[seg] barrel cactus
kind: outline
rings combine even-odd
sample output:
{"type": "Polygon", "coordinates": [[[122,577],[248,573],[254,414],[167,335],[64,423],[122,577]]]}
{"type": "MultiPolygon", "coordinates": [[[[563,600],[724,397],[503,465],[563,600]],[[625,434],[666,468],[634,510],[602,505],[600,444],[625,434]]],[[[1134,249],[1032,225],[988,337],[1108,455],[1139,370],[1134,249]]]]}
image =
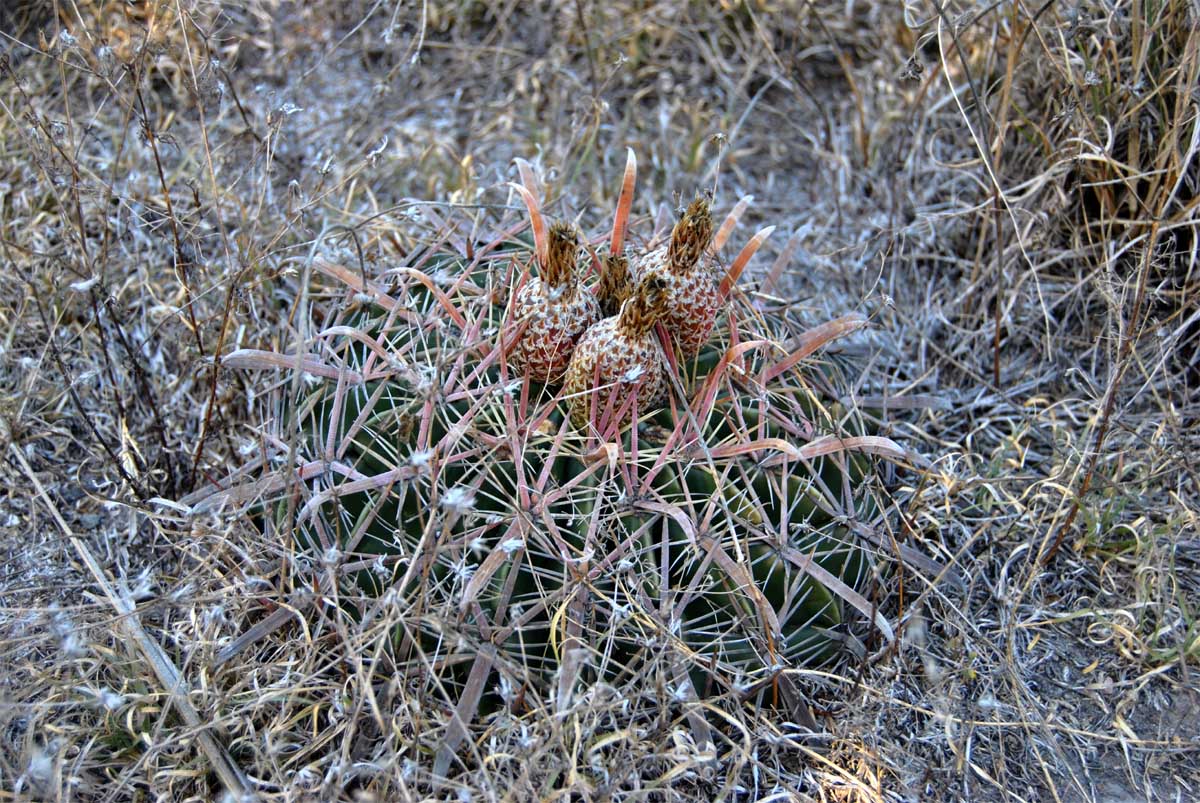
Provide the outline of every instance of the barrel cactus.
{"type": "MultiPolygon", "coordinates": [[[[505,704],[518,688],[527,703],[563,707],[588,684],[635,676],[667,651],[678,669],[671,682],[684,696],[765,694],[777,701],[782,668],[824,665],[850,652],[864,653],[863,633],[891,633],[872,596],[880,562],[863,536],[880,514],[875,486],[865,479],[870,454],[902,455],[896,443],[856,431],[818,389],[828,377],[811,355],[833,338],[864,325],[853,315],[805,333],[788,318],[721,283],[723,314],[703,326],[713,330],[689,361],[661,351],[666,387],[648,404],[604,429],[571,425],[572,400],[592,392],[586,370],[562,387],[520,374],[529,363],[513,362],[515,289],[530,278],[546,228],[527,187],[535,244],[506,236],[473,245],[471,258],[440,248],[383,277],[318,260],[332,294],[328,317],[301,356],[236,353],[226,365],[301,367],[309,378],[280,419],[279,443],[295,443],[288,483],[256,483],[266,493],[265,515],[291,528],[303,549],[338,567],[342,597],[362,620],[381,615],[381,599],[405,612],[392,646],[396,659],[439,668],[438,687],[457,697],[455,725],[443,735],[441,769],[479,711],[505,704]]],[[[623,259],[628,196],[623,194],[607,259],[623,259]]],[[[662,280],[650,278],[624,290],[626,309],[662,289],[662,280]]]]}

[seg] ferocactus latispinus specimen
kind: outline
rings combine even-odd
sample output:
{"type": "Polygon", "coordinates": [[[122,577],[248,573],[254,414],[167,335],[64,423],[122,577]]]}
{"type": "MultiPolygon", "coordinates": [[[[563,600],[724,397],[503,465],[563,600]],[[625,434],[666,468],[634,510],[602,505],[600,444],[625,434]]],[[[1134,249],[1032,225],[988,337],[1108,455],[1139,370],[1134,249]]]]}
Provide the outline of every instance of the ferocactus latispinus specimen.
{"type": "Polygon", "coordinates": [[[577,345],[567,372],[565,387],[569,400],[571,421],[576,428],[583,429],[590,423],[598,429],[615,420],[624,420],[634,403],[640,413],[660,406],[667,392],[667,368],[660,354],[653,327],[667,308],[669,290],[665,281],[659,276],[650,276],[640,282],[633,293],[623,304],[619,315],[606,318],[590,328],[577,345]]]}
{"type": "Polygon", "coordinates": [[[530,279],[519,292],[513,305],[511,327],[524,326],[512,348],[510,362],[528,378],[542,382],[558,382],[567,368],[577,341],[601,316],[595,296],[581,285],[576,269],[579,240],[577,230],[567,222],[557,222],[550,227],[542,275],[530,279]]]}
{"type": "Polygon", "coordinates": [[[713,236],[713,224],[708,197],[697,195],[674,226],[669,244],[643,256],[637,266],[640,280],[652,275],[661,277],[667,286],[669,298],[662,321],[685,360],[695,357],[707,342],[713,329],[720,304],[719,279],[714,268],[704,256],[713,236]]]}

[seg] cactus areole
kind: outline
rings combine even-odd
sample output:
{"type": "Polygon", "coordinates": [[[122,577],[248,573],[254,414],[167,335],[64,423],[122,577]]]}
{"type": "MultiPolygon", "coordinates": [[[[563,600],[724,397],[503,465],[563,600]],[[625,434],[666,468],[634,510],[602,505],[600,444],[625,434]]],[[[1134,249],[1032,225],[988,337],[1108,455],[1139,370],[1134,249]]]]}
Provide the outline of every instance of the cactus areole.
{"type": "Polygon", "coordinates": [[[623,304],[619,315],[607,318],[590,328],[577,345],[567,373],[566,386],[573,426],[583,429],[590,425],[599,430],[609,422],[625,420],[634,406],[643,413],[661,405],[667,390],[667,369],[661,358],[653,331],[654,325],[662,316],[668,302],[668,286],[662,278],[655,275],[642,280],[634,292],[623,304]]]}
{"type": "Polygon", "coordinates": [[[531,278],[519,291],[513,305],[510,327],[520,333],[509,355],[510,363],[528,378],[545,383],[559,382],[567,368],[577,341],[600,317],[600,311],[594,294],[580,287],[576,268],[579,243],[577,231],[570,224],[559,222],[550,227],[548,239],[547,257],[540,277],[531,278]]]}

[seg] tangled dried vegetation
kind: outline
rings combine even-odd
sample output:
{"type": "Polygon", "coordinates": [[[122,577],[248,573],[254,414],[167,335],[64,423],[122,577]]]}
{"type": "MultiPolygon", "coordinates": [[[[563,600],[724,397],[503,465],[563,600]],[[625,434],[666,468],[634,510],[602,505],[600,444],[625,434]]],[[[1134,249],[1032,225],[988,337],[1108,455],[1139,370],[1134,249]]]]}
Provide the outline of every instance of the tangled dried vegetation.
{"type": "MultiPolygon", "coordinates": [[[[1057,4],[688,2],[527,4],[485,0],[287,4],[99,1],[0,7],[0,250],[7,278],[0,300],[5,491],[0,519],[0,788],[25,798],[209,800],[238,789],[275,800],[528,799],[572,791],[583,799],[1156,800],[1200,797],[1200,561],[1194,460],[1200,393],[1197,210],[1200,205],[1200,11],[1189,1],[1057,4]],[[259,457],[288,461],[280,396],[306,387],[298,371],[233,371],[221,358],[241,348],[288,355],[312,348],[312,324],[355,297],[318,292],[307,280],[317,259],[381,273],[433,249],[471,250],[520,228],[512,158],[530,158],[542,177],[545,208],[556,217],[598,221],[613,207],[627,144],[641,156],[643,198],[666,199],[679,188],[712,187],[724,209],[753,194],[741,225],[778,227],[741,280],[809,325],[857,311],[872,321],[832,355],[846,381],[840,403],[923,459],[881,471],[895,543],[945,572],[896,571],[877,600],[897,642],[820,669],[784,669],[801,702],[671,695],[669,666],[594,686],[559,709],[529,701],[462,723],[459,690],[435,688],[444,666],[420,676],[385,673],[379,635],[411,613],[384,600],[369,627],[314,599],[336,593],[321,562],[241,506],[189,505],[259,457]],[[435,754],[457,727],[461,746],[435,777],[435,754]]],[[[631,238],[668,229],[675,203],[640,201],[631,238]]]]}

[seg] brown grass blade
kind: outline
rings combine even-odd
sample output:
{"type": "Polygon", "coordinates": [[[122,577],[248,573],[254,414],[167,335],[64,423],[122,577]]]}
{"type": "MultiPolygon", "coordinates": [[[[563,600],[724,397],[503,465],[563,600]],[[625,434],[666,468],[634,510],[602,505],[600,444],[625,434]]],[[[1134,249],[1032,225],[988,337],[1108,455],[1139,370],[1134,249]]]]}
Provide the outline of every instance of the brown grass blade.
{"type": "MultiPolygon", "coordinates": [[[[298,481],[306,481],[330,471],[349,477],[361,479],[362,475],[349,466],[339,461],[315,460],[300,465],[291,477],[286,471],[278,470],[253,481],[217,489],[205,488],[190,495],[183,500],[184,504],[190,505],[190,513],[195,515],[216,512],[231,503],[238,505],[269,497],[298,481]]],[[[231,478],[243,476],[247,473],[238,471],[231,478]]]]}
{"type": "Polygon", "coordinates": [[[747,593],[757,610],[765,632],[768,650],[773,652],[781,637],[781,628],[775,611],[747,569],[724,550],[717,541],[710,536],[705,535],[700,540],[700,549],[712,555],[714,561],[735,583],[739,589],[747,593]]]}
{"type": "Polygon", "coordinates": [[[306,639],[311,642],[311,635],[307,634],[307,624],[302,613],[313,603],[313,597],[297,595],[295,606],[280,603],[276,609],[220,649],[212,663],[213,668],[217,668],[240,654],[246,649],[274,632],[295,618],[306,631],[306,639]]]}

